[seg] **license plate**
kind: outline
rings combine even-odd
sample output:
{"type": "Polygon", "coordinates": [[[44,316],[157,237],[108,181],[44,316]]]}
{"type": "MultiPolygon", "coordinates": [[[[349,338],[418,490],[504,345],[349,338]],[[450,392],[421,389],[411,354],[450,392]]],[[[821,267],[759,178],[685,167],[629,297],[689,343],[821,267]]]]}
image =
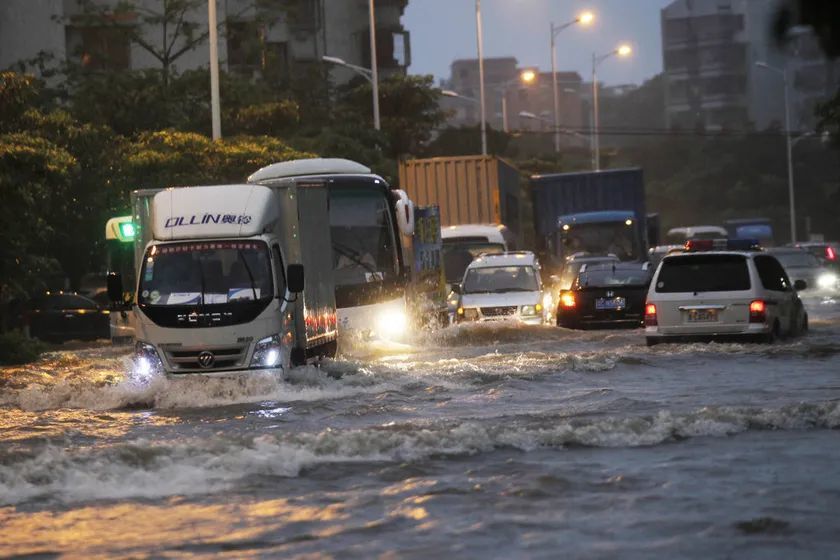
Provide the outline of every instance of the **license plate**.
{"type": "Polygon", "coordinates": [[[714,309],[693,309],[688,311],[688,322],[714,322],[718,320],[718,310],[714,309]]]}
{"type": "Polygon", "coordinates": [[[596,310],[619,310],[623,309],[626,305],[626,299],[622,297],[616,297],[614,298],[597,298],[595,304],[596,310]]]}

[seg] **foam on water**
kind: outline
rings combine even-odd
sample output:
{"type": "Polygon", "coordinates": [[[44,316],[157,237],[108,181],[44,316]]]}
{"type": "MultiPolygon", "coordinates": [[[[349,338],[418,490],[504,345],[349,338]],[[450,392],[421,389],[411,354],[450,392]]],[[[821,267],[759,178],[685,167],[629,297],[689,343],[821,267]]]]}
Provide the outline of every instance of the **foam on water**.
{"type": "Polygon", "coordinates": [[[366,428],[298,433],[279,431],[243,439],[190,440],[167,444],[136,440],[105,446],[65,448],[45,444],[23,454],[18,450],[0,458],[0,505],[17,504],[39,499],[63,502],[208,493],[228,489],[241,480],[253,476],[297,477],[304,468],[322,464],[354,462],[417,461],[443,455],[468,455],[510,447],[526,452],[537,449],[581,446],[602,447],[628,447],[649,446],[701,436],[721,437],[752,430],[837,429],[840,425],[840,402],[789,405],[781,408],[706,407],[682,414],[663,411],[649,416],[568,418],[556,415],[498,418],[482,422],[476,420],[428,422],[392,423],[366,428]]]}

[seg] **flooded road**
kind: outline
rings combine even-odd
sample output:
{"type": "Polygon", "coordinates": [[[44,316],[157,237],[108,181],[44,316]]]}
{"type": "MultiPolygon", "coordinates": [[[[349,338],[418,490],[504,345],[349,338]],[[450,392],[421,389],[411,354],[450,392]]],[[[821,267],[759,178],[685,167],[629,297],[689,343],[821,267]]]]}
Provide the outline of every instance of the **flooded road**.
{"type": "Polygon", "coordinates": [[[641,332],[574,332],[556,328],[454,327],[366,358],[349,354],[320,368],[301,368],[282,381],[264,373],[236,379],[139,379],[128,376],[125,351],[106,346],[53,353],[33,366],[0,369],[0,556],[52,555],[111,556],[337,557],[592,558],[709,557],[774,558],[840,556],[836,514],[840,506],[840,304],[809,300],[812,330],[807,337],[770,346],[747,344],[687,344],[646,347],[641,332]]]}

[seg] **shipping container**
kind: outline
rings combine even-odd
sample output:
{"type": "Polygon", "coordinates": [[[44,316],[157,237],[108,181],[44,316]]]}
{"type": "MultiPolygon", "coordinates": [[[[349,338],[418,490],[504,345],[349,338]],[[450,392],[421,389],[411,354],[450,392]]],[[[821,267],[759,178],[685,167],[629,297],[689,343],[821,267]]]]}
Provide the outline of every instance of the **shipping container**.
{"type": "Polygon", "coordinates": [[[491,156],[459,156],[401,161],[399,168],[399,185],[418,206],[438,205],[440,209],[441,225],[446,226],[466,224],[505,224],[521,244],[526,241],[523,223],[524,202],[520,171],[504,160],[491,156]]]}

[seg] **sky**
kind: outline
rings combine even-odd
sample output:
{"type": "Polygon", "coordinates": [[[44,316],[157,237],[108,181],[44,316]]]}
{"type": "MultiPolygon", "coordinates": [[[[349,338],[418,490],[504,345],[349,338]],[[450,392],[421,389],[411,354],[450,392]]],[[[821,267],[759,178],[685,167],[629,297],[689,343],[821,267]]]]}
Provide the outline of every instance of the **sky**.
{"type": "MultiPolygon", "coordinates": [[[[660,10],[673,0],[482,0],[485,57],[515,56],[521,66],[536,66],[545,71],[550,71],[550,22],[561,24],[572,20],[581,12],[591,9],[596,15],[596,22],[590,27],[572,26],[557,36],[558,70],[575,70],[586,80],[590,79],[592,53],[605,54],[622,42],[629,42],[634,48],[634,55],[627,59],[610,59],[599,67],[598,79],[610,85],[642,82],[662,71],[660,10]]],[[[411,74],[433,74],[437,80],[449,77],[451,62],[458,58],[477,58],[475,11],[475,0],[409,0],[403,19],[404,27],[411,32],[411,74]]]]}

